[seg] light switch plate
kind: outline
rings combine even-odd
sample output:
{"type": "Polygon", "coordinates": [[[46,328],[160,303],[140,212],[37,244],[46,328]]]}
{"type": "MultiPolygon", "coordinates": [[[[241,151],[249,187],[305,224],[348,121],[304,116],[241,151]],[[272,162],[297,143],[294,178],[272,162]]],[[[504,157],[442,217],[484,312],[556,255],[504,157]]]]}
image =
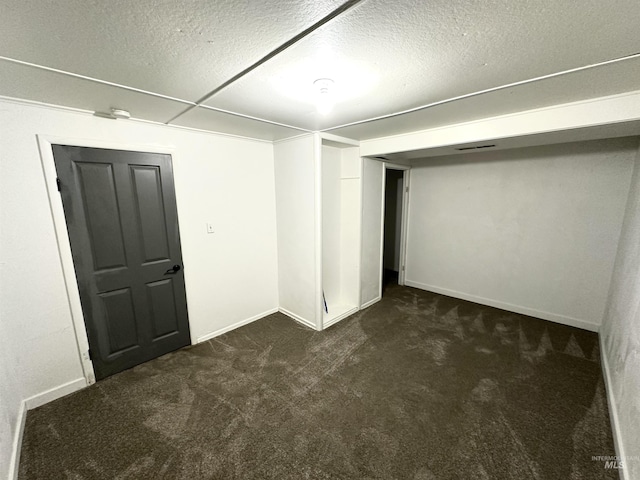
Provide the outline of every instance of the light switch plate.
{"type": "Polygon", "coordinates": [[[212,223],[208,223],[206,224],[207,228],[207,233],[212,234],[210,233],[214,233],[214,227],[212,223]]]}

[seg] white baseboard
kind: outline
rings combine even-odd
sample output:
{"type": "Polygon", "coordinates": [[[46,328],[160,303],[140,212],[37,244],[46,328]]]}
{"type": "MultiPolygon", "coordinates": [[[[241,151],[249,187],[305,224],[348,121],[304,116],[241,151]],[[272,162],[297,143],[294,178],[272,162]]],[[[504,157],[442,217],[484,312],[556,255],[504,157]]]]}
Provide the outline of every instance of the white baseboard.
{"type": "Polygon", "coordinates": [[[347,311],[327,321],[323,321],[323,329],[325,329],[333,325],[346,318],[355,313],[359,310],[358,307],[353,307],[347,311]]]}
{"type": "Polygon", "coordinates": [[[16,429],[14,436],[11,459],[10,462],[8,479],[13,480],[17,479],[20,460],[21,449],[24,432],[27,411],[38,407],[88,386],[86,378],[79,378],[35,395],[23,400],[20,405],[18,415],[16,429]]]}
{"type": "Polygon", "coordinates": [[[372,305],[380,301],[383,298],[380,296],[377,297],[365,303],[361,306],[361,310],[367,308],[372,305]]]}
{"type": "Polygon", "coordinates": [[[554,313],[543,311],[477,296],[457,291],[413,281],[406,279],[404,285],[440,294],[465,300],[501,309],[566,325],[594,332],[599,332],[600,324],[585,320],[554,313]]]}
{"type": "Polygon", "coordinates": [[[312,322],[298,315],[293,313],[288,310],[283,308],[279,308],[279,311],[285,315],[291,318],[301,324],[314,330],[317,330],[317,326],[312,322]]]}
{"type": "Polygon", "coordinates": [[[201,343],[243,326],[258,320],[274,313],[278,313],[278,308],[273,308],[261,313],[246,319],[237,322],[231,325],[227,326],[205,335],[197,338],[196,343],[201,343]]]}
{"type": "Polygon", "coordinates": [[[26,402],[23,400],[20,405],[18,415],[16,429],[14,433],[14,437],[12,449],[12,453],[9,466],[8,480],[17,480],[20,460],[20,456],[27,411],[26,402]]]}
{"type": "Polygon", "coordinates": [[[88,386],[86,378],[80,378],[35,395],[24,400],[27,411],[30,410],[77,391],[88,386]]]}
{"type": "MultiPolygon", "coordinates": [[[[601,364],[603,374],[608,405],[611,425],[616,455],[624,463],[626,459],[624,445],[622,440],[619,419],[613,391],[613,386],[611,382],[611,378],[607,355],[604,346],[603,336],[599,334],[599,341],[601,364]]],[[[620,480],[626,480],[624,468],[618,469],[620,480]]]]}

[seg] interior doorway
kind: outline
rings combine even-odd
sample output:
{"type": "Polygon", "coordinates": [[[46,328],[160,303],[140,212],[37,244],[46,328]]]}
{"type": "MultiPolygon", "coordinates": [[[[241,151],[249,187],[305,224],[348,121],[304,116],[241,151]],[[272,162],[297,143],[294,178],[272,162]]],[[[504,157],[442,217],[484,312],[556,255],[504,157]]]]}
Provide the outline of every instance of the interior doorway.
{"type": "Polygon", "coordinates": [[[89,345],[89,353],[96,379],[100,379],[190,344],[190,337],[172,168],[171,155],[52,144],[59,192],[61,196],[89,345]]]}
{"type": "Polygon", "coordinates": [[[408,201],[408,179],[409,171],[407,167],[389,164],[385,164],[384,175],[384,199],[383,222],[382,289],[383,296],[387,287],[393,285],[404,285],[405,257],[404,253],[406,212],[408,201]]]}

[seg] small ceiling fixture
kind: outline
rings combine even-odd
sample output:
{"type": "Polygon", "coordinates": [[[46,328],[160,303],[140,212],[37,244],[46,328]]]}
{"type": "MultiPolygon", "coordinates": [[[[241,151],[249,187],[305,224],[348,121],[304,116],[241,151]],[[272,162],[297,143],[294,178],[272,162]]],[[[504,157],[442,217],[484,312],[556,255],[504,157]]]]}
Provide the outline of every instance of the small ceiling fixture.
{"type": "Polygon", "coordinates": [[[106,112],[94,111],[94,115],[99,117],[113,119],[130,119],[131,116],[129,111],[115,108],[110,108],[110,112],[106,112]]]}
{"type": "Polygon", "coordinates": [[[321,78],[314,81],[314,86],[317,90],[316,99],[316,105],[318,113],[325,115],[331,111],[334,105],[334,100],[332,92],[332,88],[334,84],[333,80],[328,78],[321,78]]]}
{"type": "Polygon", "coordinates": [[[131,115],[129,111],[121,109],[111,108],[111,114],[114,118],[119,119],[129,119],[131,115]]]}

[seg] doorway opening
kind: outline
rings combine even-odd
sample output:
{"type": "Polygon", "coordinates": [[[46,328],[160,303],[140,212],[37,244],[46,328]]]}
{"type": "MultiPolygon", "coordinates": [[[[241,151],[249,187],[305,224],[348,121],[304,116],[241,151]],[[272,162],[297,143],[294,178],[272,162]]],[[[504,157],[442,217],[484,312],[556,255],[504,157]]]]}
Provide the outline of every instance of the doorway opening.
{"type": "Polygon", "coordinates": [[[51,144],[57,177],[56,181],[63,209],[89,348],[87,357],[98,380],[190,344],[190,337],[171,157],[167,154],[126,151],[59,144],[51,144]]]}
{"type": "Polygon", "coordinates": [[[388,287],[395,285],[404,285],[405,258],[405,228],[408,188],[408,167],[385,164],[384,186],[383,237],[382,284],[382,296],[388,287]]]}

